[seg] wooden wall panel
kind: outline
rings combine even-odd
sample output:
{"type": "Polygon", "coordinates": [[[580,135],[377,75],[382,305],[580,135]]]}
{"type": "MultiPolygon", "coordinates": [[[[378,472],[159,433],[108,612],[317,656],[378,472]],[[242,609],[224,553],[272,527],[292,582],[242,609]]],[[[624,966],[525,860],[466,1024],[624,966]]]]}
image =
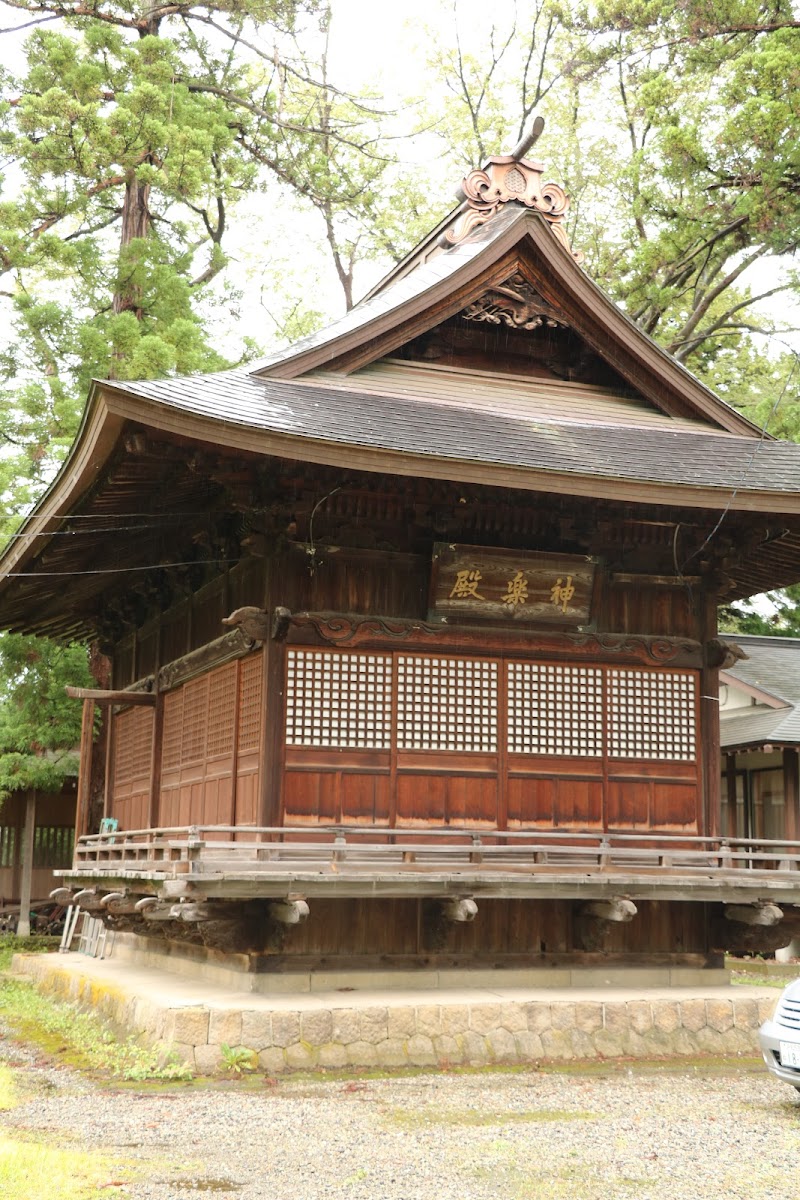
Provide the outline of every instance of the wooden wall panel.
{"type": "Polygon", "coordinates": [[[389,819],[391,782],[388,770],[383,774],[343,772],[340,781],[340,818],[343,823],[356,824],[387,824],[389,819]]]}
{"type": "Polygon", "coordinates": [[[647,830],[649,823],[651,788],[650,781],[622,780],[610,779],[607,786],[607,823],[610,828],[647,830]]]}
{"type": "Polygon", "coordinates": [[[288,552],[281,564],[280,581],[276,602],[294,610],[329,611],[348,613],[373,613],[385,616],[425,618],[427,610],[430,564],[428,556],[347,548],[331,549],[322,545],[317,551],[313,575],[308,571],[308,556],[304,547],[296,547],[288,552]]]}
{"type": "Polygon", "coordinates": [[[339,773],[334,771],[323,771],[303,770],[286,773],[284,784],[284,812],[283,823],[288,825],[310,823],[338,823],[339,773]]]}
{"type": "Polygon", "coordinates": [[[667,587],[651,584],[629,583],[609,585],[606,600],[606,628],[608,632],[638,633],[695,638],[701,637],[699,619],[686,588],[678,586],[667,587]]]}

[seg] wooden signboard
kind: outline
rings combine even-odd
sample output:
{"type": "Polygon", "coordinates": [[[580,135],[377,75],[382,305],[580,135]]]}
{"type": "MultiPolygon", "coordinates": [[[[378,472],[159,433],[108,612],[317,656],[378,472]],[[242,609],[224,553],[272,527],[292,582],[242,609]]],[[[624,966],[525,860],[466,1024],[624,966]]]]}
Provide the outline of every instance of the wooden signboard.
{"type": "Polygon", "coordinates": [[[440,543],[434,543],[431,591],[431,619],[444,622],[489,619],[500,622],[535,622],[567,627],[585,627],[590,624],[592,596],[597,559],[587,556],[577,556],[440,543]]]}

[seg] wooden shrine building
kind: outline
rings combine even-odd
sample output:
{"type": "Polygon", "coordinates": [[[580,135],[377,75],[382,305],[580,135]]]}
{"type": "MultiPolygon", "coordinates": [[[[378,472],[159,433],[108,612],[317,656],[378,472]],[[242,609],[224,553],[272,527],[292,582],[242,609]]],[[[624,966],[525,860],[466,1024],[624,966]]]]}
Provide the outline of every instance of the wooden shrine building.
{"type": "Polygon", "coordinates": [[[359,306],[329,328],[246,370],[134,383],[96,381],[70,459],[0,562],[2,626],[65,638],[98,639],[113,662],[113,686],[83,694],[86,715],[76,854],[63,891],[113,924],[219,953],[245,951],[260,972],[324,966],[536,966],[564,962],[713,966],[723,950],[779,934],[788,943],[800,918],[800,844],[721,836],[718,670],[736,656],[716,635],[717,603],[800,581],[800,447],[765,438],[631,323],[587,276],[565,239],[566,195],[521,148],[464,178],[461,204],[359,306]],[[94,705],[106,706],[108,732],[103,831],[87,828],[94,705]]]}

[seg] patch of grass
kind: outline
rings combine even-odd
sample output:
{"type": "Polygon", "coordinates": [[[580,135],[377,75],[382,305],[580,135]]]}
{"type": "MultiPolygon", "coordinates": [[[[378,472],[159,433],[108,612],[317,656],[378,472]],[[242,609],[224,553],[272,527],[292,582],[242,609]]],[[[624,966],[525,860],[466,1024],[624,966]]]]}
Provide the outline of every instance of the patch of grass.
{"type": "Polygon", "coordinates": [[[479,1109],[448,1110],[438,1109],[417,1109],[413,1110],[396,1108],[385,1114],[387,1119],[397,1126],[408,1129],[434,1125],[477,1127],[503,1126],[514,1123],[555,1123],[577,1121],[592,1121],[601,1119],[601,1114],[588,1111],[556,1110],[555,1109],[490,1111],[479,1109]]]}
{"type": "Polygon", "coordinates": [[[25,938],[12,934],[1,934],[0,939],[0,972],[5,972],[9,970],[13,955],[17,953],[39,953],[52,952],[58,949],[60,938],[43,935],[35,935],[25,938]]]}
{"type": "Polygon", "coordinates": [[[732,970],[730,977],[731,985],[740,985],[783,989],[790,980],[786,977],[750,972],[732,970]]]}
{"type": "Polygon", "coordinates": [[[0,1134],[0,1200],[54,1200],[90,1200],[98,1195],[98,1189],[113,1182],[122,1183],[119,1161],[100,1153],[58,1148],[33,1141],[22,1141],[0,1134]]]}
{"type": "Polygon", "coordinates": [[[129,1080],[179,1080],[191,1078],[191,1071],[173,1056],[158,1048],[143,1048],[132,1038],[120,1041],[95,1013],[84,1011],[72,1004],[40,994],[32,984],[9,978],[0,981],[0,1003],[4,1020],[19,1038],[38,1046],[46,1053],[78,1069],[102,1072],[129,1080]]]}

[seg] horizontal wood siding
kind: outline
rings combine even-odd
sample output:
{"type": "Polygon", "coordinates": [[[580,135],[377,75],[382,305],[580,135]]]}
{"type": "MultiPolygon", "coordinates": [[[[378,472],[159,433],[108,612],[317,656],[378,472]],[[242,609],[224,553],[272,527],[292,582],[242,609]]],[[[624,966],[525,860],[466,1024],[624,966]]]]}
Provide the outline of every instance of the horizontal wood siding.
{"type": "Polygon", "coordinates": [[[148,824],[151,770],[154,727],[154,710],[147,707],[132,707],[117,714],[114,718],[112,747],[110,815],[118,821],[121,828],[145,828],[148,824]]]}
{"type": "Polygon", "coordinates": [[[246,658],[227,663],[165,694],[163,701],[163,726],[159,823],[165,825],[255,823],[260,783],[259,739],[261,715],[262,654],[260,650],[246,658]]]}
{"type": "Polygon", "coordinates": [[[257,824],[259,815],[260,762],[259,751],[262,719],[263,689],[263,654],[259,652],[241,660],[238,665],[238,717],[236,759],[236,801],[235,824],[257,824]]]}

